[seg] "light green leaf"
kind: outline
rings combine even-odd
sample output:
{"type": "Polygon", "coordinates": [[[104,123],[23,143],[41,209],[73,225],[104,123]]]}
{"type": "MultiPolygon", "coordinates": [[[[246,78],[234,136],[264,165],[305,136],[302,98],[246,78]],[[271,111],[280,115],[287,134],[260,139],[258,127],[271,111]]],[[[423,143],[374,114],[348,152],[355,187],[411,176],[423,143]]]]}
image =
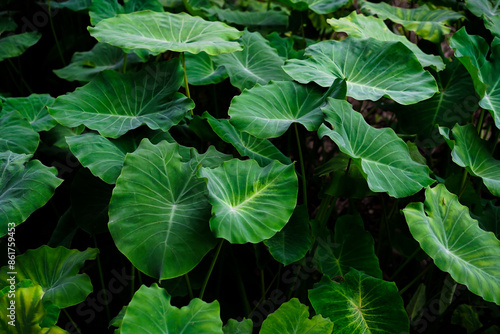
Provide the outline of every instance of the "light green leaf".
{"type": "Polygon", "coordinates": [[[494,36],[500,37],[500,0],[467,0],[466,3],[467,8],[476,16],[482,18],[487,29],[489,29],[494,36]]]}
{"type": "Polygon", "coordinates": [[[256,83],[265,84],[272,80],[277,81],[286,80],[290,80],[289,76],[285,73],[281,67],[284,63],[283,59],[278,55],[276,50],[269,46],[269,42],[258,32],[250,32],[246,29],[240,40],[244,50],[226,54],[222,54],[213,58],[215,62],[218,66],[225,66],[232,85],[242,90],[252,88],[256,83]]]}
{"type": "Polygon", "coordinates": [[[500,129],[500,77],[496,74],[500,72],[500,38],[495,38],[491,45],[491,50],[489,50],[487,43],[482,37],[474,35],[468,35],[464,27],[454,34],[450,42],[450,46],[455,50],[455,56],[459,59],[469,72],[473,80],[475,89],[481,99],[478,103],[481,107],[490,111],[495,123],[496,127],[500,129]]]}
{"type": "MultiPolygon", "coordinates": [[[[29,279],[42,287],[44,292],[43,299],[44,302],[51,302],[60,308],[64,308],[78,304],[85,300],[88,294],[92,292],[92,285],[89,277],[85,274],[78,274],[85,261],[95,259],[98,253],[98,249],[89,248],[82,252],[61,247],[52,248],[45,245],[36,249],[27,251],[23,254],[16,257],[16,263],[15,268],[17,273],[15,276],[17,282],[29,279]]],[[[2,288],[8,285],[9,272],[11,271],[7,265],[0,269],[0,283],[2,288]]]]}
{"type": "Polygon", "coordinates": [[[465,126],[455,125],[452,131],[452,137],[444,129],[440,129],[441,133],[446,138],[449,145],[452,150],[452,160],[460,166],[465,167],[473,176],[481,177],[484,183],[490,192],[496,196],[500,196],[500,161],[493,158],[485,141],[479,137],[475,128],[471,123],[465,126]]]}
{"type": "Polygon", "coordinates": [[[276,161],[265,167],[260,167],[255,160],[242,160],[234,159],[224,163],[221,167],[213,169],[201,168],[198,175],[207,179],[209,198],[213,215],[210,221],[210,227],[217,237],[223,238],[231,242],[240,244],[250,242],[255,244],[271,237],[283,228],[291,216],[296,205],[298,189],[298,181],[294,169],[294,165],[283,165],[276,161]]]}
{"type": "Polygon", "coordinates": [[[327,23],[333,27],[335,31],[341,31],[347,33],[349,36],[362,39],[363,38],[372,38],[383,41],[400,41],[413,52],[422,66],[423,67],[432,66],[439,71],[443,70],[445,66],[441,57],[424,53],[417,45],[412,43],[404,36],[395,34],[388,29],[383,20],[372,16],[364,16],[353,11],[349,16],[338,19],[333,18],[327,19],[327,23]]]}
{"type": "Polygon", "coordinates": [[[58,171],[53,167],[49,168],[43,165],[37,160],[28,161],[31,156],[9,152],[0,152],[0,195],[0,237],[6,235],[9,227],[8,223],[14,223],[16,226],[23,222],[36,210],[46,204],[62,181],[56,177],[58,171]]]}
{"type": "Polygon", "coordinates": [[[48,94],[31,94],[30,96],[26,97],[6,98],[3,103],[2,113],[14,110],[18,111],[24,118],[28,120],[33,129],[38,132],[43,131],[47,131],[53,128],[58,123],[48,114],[47,107],[51,107],[55,99],[48,94]]]}
{"type": "Polygon", "coordinates": [[[352,2],[350,0],[278,0],[288,5],[297,10],[302,11],[309,9],[318,14],[326,14],[331,13],[352,2]]]}
{"type": "Polygon", "coordinates": [[[109,206],[109,229],[118,249],[133,263],[135,267],[150,276],[161,279],[173,278],[187,273],[199,263],[205,254],[215,246],[215,240],[209,229],[210,207],[207,199],[205,182],[195,177],[197,164],[182,163],[178,145],[163,141],[154,146],[145,138],[134,153],[127,154],[121,174],[117,180],[109,206]]]}
{"type": "Polygon", "coordinates": [[[101,42],[108,43],[126,50],[139,49],[147,49],[155,55],[162,53],[168,50],[180,52],[198,53],[202,51],[213,55],[241,50],[239,43],[233,41],[241,36],[241,32],[220,22],[208,22],[198,17],[194,17],[184,13],[160,13],[149,11],[143,11],[127,14],[123,14],[101,21],[94,27],[87,28],[91,35],[101,42]]]}
{"type": "Polygon", "coordinates": [[[0,62],[8,58],[16,57],[22,54],[30,47],[37,43],[41,39],[41,34],[37,32],[28,32],[19,34],[7,36],[0,39],[0,62]]]}
{"type": "Polygon", "coordinates": [[[202,85],[215,84],[225,80],[228,76],[227,72],[224,66],[219,66],[214,63],[211,56],[204,52],[201,52],[197,54],[186,53],[185,58],[186,70],[189,84],[196,85],[202,85]]]}
{"type": "Polygon", "coordinates": [[[117,0],[92,0],[92,4],[90,7],[89,12],[91,23],[94,26],[99,22],[104,19],[110,18],[115,16],[119,14],[123,14],[146,10],[149,10],[159,12],[163,12],[163,7],[158,0],[125,0],[123,6],[119,4],[117,0]]]}
{"type": "Polygon", "coordinates": [[[409,333],[409,324],[408,317],[403,306],[403,301],[399,295],[395,282],[387,282],[362,273],[354,269],[345,275],[343,282],[337,283],[324,276],[314,289],[309,290],[309,299],[316,313],[329,318],[335,325],[335,333],[355,334],[368,333],[409,333]]]}
{"type": "Polygon", "coordinates": [[[337,78],[344,79],[347,83],[347,95],[359,100],[377,100],[384,96],[392,99],[401,104],[412,104],[431,97],[437,90],[437,85],[431,74],[423,70],[421,65],[413,52],[400,42],[381,41],[371,38],[361,39],[349,37],[341,41],[332,40],[319,42],[308,47],[305,54],[311,57],[304,60],[290,59],[283,68],[293,79],[302,83],[308,83],[312,81],[324,87],[330,87],[337,78]]]}
{"type": "Polygon", "coordinates": [[[222,9],[215,6],[206,10],[206,12],[211,16],[217,16],[218,20],[247,27],[270,26],[288,26],[288,14],[284,11],[269,10],[264,12],[254,11],[246,11],[226,9],[222,9]]]}
{"type": "Polygon", "coordinates": [[[490,232],[485,232],[478,226],[478,222],[470,217],[468,208],[461,205],[458,200],[457,196],[449,192],[444,185],[439,184],[433,188],[427,188],[425,194],[425,203],[410,203],[403,211],[413,237],[419,242],[423,250],[431,257],[438,268],[449,273],[457,283],[466,285],[470,291],[482,297],[486,300],[500,304],[500,250],[500,241],[490,232]]]}
{"type": "Polygon", "coordinates": [[[291,300],[283,304],[274,312],[269,315],[264,321],[261,328],[260,334],[301,334],[305,333],[312,334],[327,334],[332,333],[334,325],[328,318],[324,318],[320,315],[316,315],[311,319],[309,319],[309,308],[303,304],[296,298],[292,298],[291,300]]]}
{"type": "Polygon", "coordinates": [[[171,298],[166,291],[154,283],[151,287],[141,286],[134,295],[124,315],[121,327],[121,334],[135,334],[139,333],[144,334],[170,333],[181,334],[222,334],[222,321],[220,317],[220,307],[217,301],[207,303],[198,298],[192,299],[188,305],[180,308],[171,305],[171,298]]]}
{"type": "Polygon", "coordinates": [[[224,325],[223,329],[223,333],[226,334],[252,334],[253,330],[253,323],[251,319],[244,319],[239,322],[237,320],[233,319],[229,319],[226,325],[224,325]]]}
{"type": "Polygon", "coordinates": [[[370,126],[363,118],[361,114],[353,110],[351,105],[346,101],[328,98],[328,107],[322,109],[326,116],[326,121],[332,126],[333,130],[322,124],[318,132],[320,138],[327,135],[338,145],[340,150],[353,158],[353,163],[359,164],[366,175],[369,188],[375,192],[386,192],[390,195],[399,198],[409,196],[414,194],[424,187],[435,182],[429,176],[429,168],[412,160],[407,145],[390,128],[376,129],[370,126]]]}
{"type": "Polygon", "coordinates": [[[0,111],[0,152],[10,151],[14,153],[23,154],[31,154],[35,152],[38,146],[40,138],[38,133],[34,131],[28,121],[24,118],[15,110],[8,112],[0,111]]]}
{"type": "Polygon", "coordinates": [[[405,28],[414,32],[423,38],[436,43],[441,42],[446,34],[450,33],[450,28],[446,26],[459,19],[464,18],[462,14],[454,11],[443,9],[432,9],[429,5],[424,5],[417,8],[408,9],[392,6],[386,3],[373,3],[366,1],[362,1],[362,10],[372,15],[376,15],[383,20],[387,19],[400,24],[405,28]]]}
{"type": "Polygon", "coordinates": [[[231,102],[228,112],[231,118],[230,121],[238,130],[249,133],[254,136],[260,138],[273,138],[281,136],[294,123],[299,123],[305,126],[308,131],[316,131],[323,121],[323,114],[320,108],[324,102],[323,92],[315,86],[311,85],[306,86],[290,81],[278,81],[262,86],[257,84],[252,88],[248,90],[244,90],[241,95],[234,97],[231,102]]]}
{"type": "Polygon", "coordinates": [[[167,62],[162,62],[152,67],[148,67],[137,73],[122,74],[106,70],[85,86],[78,88],[73,92],[58,97],[53,106],[49,108],[49,112],[59,123],[72,128],[83,123],[88,128],[99,131],[105,137],[117,138],[130,130],[146,123],[152,130],[161,129],[165,131],[182,120],[188,110],[194,107],[193,102],[180,93],[175,93],[179,88],[183,80],[183,72],[177,59],[167,62]]]}

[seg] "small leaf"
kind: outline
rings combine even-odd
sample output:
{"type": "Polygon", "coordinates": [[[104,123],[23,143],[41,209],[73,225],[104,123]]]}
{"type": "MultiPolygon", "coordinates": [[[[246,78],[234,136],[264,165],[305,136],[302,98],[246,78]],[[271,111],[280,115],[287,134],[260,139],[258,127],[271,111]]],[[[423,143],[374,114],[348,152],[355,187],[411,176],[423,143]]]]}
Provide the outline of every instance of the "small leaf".
{"type": "Polygon", "coordinates": [[[459,325],[467,330],[467,334],[472,333],[476,331],[482,327],[479,317],[478,312],[474,310],[474,309],[471,305],[461,304],[455,310],[451,318],[451,323],[454,324],[459,325]]]}
{"type": "Polygon", "coordinates": [[[426,287],[424,284],[420,284],[406,307],[406,310],[408,314],[410,322],[414,323],[418,322],[421,318],[424,312],[424,307],[426,304],[426,287]]]}
{"type": "Polygon", "coordinates": [[[9,112],[0,111],[0,152],[10,151],[14,153],[23,154],[31,154],[35,152],[38,146],[40,137],[38,133],[34,131],[28,121],[24,118],[16,111],[14,110],[9,112]]]}
{"type": "Polygon", "coordinates": [[[244,319],[238,322],[237,320],[233,319],[229,319],[226,325],[224,325],[223,329],[223,333],[226,334],[252,334],[253,330],[253,323],[251,319],[244,319]]]}
{"type": "Polygon", "coordinates": [[[500,37],[500,10],[498,0],[470,0],[466,1],[467,8],[476,16],[482,18],[487,29],[489,29],[494,36],[500,37]]]}
{"type": "Polygon", "coordinates": [[[41,39],[41,34],[37,32],[28,32],[19,34],[7,36],[7,37],[0,38],[0,62],[8,58],[16,57],[22,54],[30,47],[37,43],[41,39]]]}
{"type": "Polygon", "coordinates": [[[28,97],[6,98],[3,104],[2,114],[15,110],[19,112],[24,118],[28,120],[33,129],[38,132],[43,131],[47,131],[53,128],[58,123],[48,114],[47,107],[51,107],[55,99],[48,94],[32,94],[28,97]]]}
{"type": "Polygon", "coordinates": [[[224,66],[219,66],[214,63],[212,57],[205,52],[201,52],[197,54],[186,53],[185,58],[186,70],[189,84],[196,85],[201,85],[216,84],[226,79],[228,76],[227,72],[224,66]]]}

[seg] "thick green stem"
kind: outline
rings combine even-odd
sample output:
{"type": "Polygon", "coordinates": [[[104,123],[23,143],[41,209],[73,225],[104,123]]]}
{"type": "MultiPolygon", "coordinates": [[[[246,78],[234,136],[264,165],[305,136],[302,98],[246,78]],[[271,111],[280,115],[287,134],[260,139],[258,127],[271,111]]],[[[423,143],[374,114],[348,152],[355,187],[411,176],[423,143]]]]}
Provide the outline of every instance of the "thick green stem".
{"type": "Polygon", "coordinates": [[[307,185],[305,172],[304,161],[301,146],[300,138],[297,125],[295,122],[294,127],[295,125],[295,130],[298,148],[299,156],[300,161],[302,178],[303,196],[303,201],[306,208],[306,210],[308,206],[307,199],[307,185]]]}
{"type": "Polygon", "coordinates": [[[211,265],[207,274],[204,281],[203,285],[201,289],[199,298],[202,299],[203,299],[204,293],[210,277],[218,257],[223,244],[224,239],[221,239],[217,248],[216,253],[212,261],[211,265]]]}
{"type": "MultiPolygon", "coordinates": [[[[191,98],[188,81],[186,68],[185,61],[185,57],[184,52],[181,52],[181,56],[182,64],[184,72],[184,76],[185,88],[187,96],[187,97],[191,99],[191,98]]],[[[193,115],[193,111],[191,108],[190,113],[192,115],[193,115]]]]}
{"type": "Polygon", "coordinates": [[[48,10],[49,20],[52,32],[55,42],[57,49],[63,65],[66,66],[66,64],[63,55],[62,50],[59,43],[55,30],[52,18],[51,11],[51,2],[52,1],[48,0],[48,10]]]}
{"type": "MultiPolygon", "coordinates": [[[[109,308],[107,296],[107,292],[105,286],[101,263],[99,254],[98,256],[97,254],[97,260],[99,275],[100,280],[102,288],[103,295],[105,306],[106,313],[108,324],[111,320],[110,312],[109,308]]],[[[95,235],[96,234],[93,234],[94,246],[98,249],[97,241],[95,235]]]]}
{"type": "Polygon", "coordinates": [[[76,331],[80,334],[81,334],[81,331],[80,330],[72,318],[69,314],[66,309],[63,309],[63,311],[66,316],[70,321],[74,327],[76,331]]]}
{"type": "Polygon", "coordinates": [[[477,131],[479,136],[481,136],[481,133],[483,125],[485,113],[484,109],[482,109],[481,112],[479,120],[477,124],[477,131]]]}
{"type": "Polygon", "coordinates": [[[188,273],[184,274],[184,276],[188,290],[189,295],[190,299],[193,299],[194,298],[194,294],[193,293],[192,288],[188,274],[186,274],[188,273]]]}

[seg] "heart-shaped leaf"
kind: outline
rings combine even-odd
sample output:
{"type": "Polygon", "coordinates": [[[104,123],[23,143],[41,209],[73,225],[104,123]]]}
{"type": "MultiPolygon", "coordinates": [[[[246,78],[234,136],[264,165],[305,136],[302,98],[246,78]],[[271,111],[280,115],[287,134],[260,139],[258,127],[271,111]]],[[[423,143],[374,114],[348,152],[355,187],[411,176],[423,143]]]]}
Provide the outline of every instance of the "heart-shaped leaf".
{"type": "Polygon", "coordinates": [[[215,246],[215,240],[209,228],[210,206],[207,199],[205,182],[195,177],[197,164],[181,161],[178,145],[163,141],[154,146],[145,138],[135,152],[127,154],[121,174],[117,180],[109,206],[109,229],[118,249],[133,263],[135,267],[150,276],[161,279],[173,278],[187,273],[199,263],[205,254],[215,246]]]}
{"type": "Polygon", "coordinates": [[[294,165],[283,165],[276,161],[265,167],[260,167],[255,160],[242,160],[234,159],[224,163],[221,167],[211,169],[202,167],[199,172],[199,176],[207,179],[210,205],[212,204],[212,217],[210,221],[210,227],[217,237],[223,238],[231,242],[240,244],[250,242],[255,244],[271,237],[283,228],[291,216],[296,205],[298,189],[298,181],[294,169],[294,165]]]}
{"type": "Polygon", "coordinates": [[[120,14],[130,13],[145,10],[149,10],[159,12],[163,12],[163,7],[158,0],[129,0],[125,1],[123,5],[119,4],[117,0],[92,0],[92,4],[89,9],[89,13],[91,24],[95,26],[99,22],[104,19],[110,18],[120,14]]]}
{"type": "Polygon", "coordinates": [[[38,132],[43,131],[47,131],[53,128],[58,123],[48,114],[47,107],[51,107],[55,99],[48,94],[32,94],[27,97],[8,98],[4,99],[2,113],[15,110],[19,112],[24,118],[28,120],[33,129],[38,132]]]}
{"type": "Polygon", "coordinates": [[[22,54],[30,47],[37,43],[41,39],[41,34],[37,32],[28,32],[19,34],[7,36],[7,37],[0,38],[0,62],[8,58],[16,57],[22,54]]]}
{"type": "Polygon", "coordinates": [[[466,285],[470,291],[482,297],[486,300],[500,304],[500,250],[500,241],[490,232],[485,232],[478,226],[478,222],[470,217],[468,208],[460,204],[456,195],[449,192],[444,185],[439,184],[435,187],[426,189],[424,203],[410,203],[403,211],[413,237],[417,240],[424,251],[431,257],[438,268],[449,273],[457,283],[466,285]]]}
{"type": "Polygon", "coordinates": [[[330,40],[317,43],[306,48],[305,54],[311,58],[304,60],[292,59],[287,61],[284,69],[293,79],[302,83],[308,83],[313,81],[324,87],[330,87],[337,78],[347,81],[347,95],[359,100],[377,100],[384,96],[392,99],[401,104],[412,104],[431,97],[437,90],[437,85],[431,74],[423,70],[421,65],[413,52],[400,42],[383,41],[370,38],[361,39],[349,37],[341,41],[330,40]]]}
{"type": "Polygon", "coordinates": [[[320,137],[327,135],[338,145],[340,150],[355,159],[353,162],[359,165],[367,176],[368,185],[373,192],[386,192],[390,195],[398,198],[412,195],[434,182],[429,176],[429,168],[412,160],[407,145],[390,128],[378,129],[373,128],[366,122],[361,114],[353,110],[351,105],[347,101],[328,98],[328,106],[322,109],[326,116],[326,121],[332,126],[333,130],[322,124],[318,132],[320,137]]]}
{"type": "Polygon", "coordinates": [[[8,112],[0,111],[0,152],[10,151],[14,153],[23,154],[31,154],[35,152],[38,146],[40,137],[38,133],[34,131],[28,121],[24,118],[15,110],[8,112]]]}

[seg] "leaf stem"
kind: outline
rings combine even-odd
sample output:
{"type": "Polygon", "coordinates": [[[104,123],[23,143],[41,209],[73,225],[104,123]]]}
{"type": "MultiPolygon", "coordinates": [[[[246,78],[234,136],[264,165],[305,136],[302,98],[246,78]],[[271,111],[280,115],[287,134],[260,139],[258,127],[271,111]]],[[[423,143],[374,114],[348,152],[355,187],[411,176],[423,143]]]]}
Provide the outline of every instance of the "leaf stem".
{"type": "MultiPolygon", "coordinates": [[[[188,81],[187,76],[187,74],[185,62],[185,57],[184,52],[181,52],[181,56],[182,64],[184,72],[184,77],[185,87],[186,93],[188,98],[191,99],[191,98],[188,81]]],[[[193,109],[191,109],[190,112],[191,115],[193,115],[193,109]]]]}
{"type": "Polygon", "coordinates": [[[432,265],[428,265],[425,269],[418,274],[409,284],[399,291],[399,295],[401,295],[407,290],[422,277],[433,267],[432,265]]]}
{"type": "Polygon", "coordinates": [[[52,32],[55,42],[57,49],[63,65],[66,66],[66,63],[63,56],[62,50],[59,43],[55,30],[51,13],[51,2],[52,1],[48,0],[48,10],[49,20],[52,32]]]}
{"type": "Polygon", "coordinates": [[[206,276],[202,287],[200,293],[199,298],[202,299],[203,299],[204,293],[210,277],[218,257],[223,244],[224,239],[221,239],[217,248],[216,253],[213,259],[210,267],[208,272],[206,276]]]}
{"type": "Polygon", "coordinates": [[[132,299],[135,292],[135,268],[133,264],[131,262],[131,274],[132,278],[131,285],[131,299],[132,299]]]}
{"type": "Polygon", "coordinates": [[[299,156],[300,161],[302,178],[303,194],[303,201],[306,208],[307,209],[308,208],[307,199],[307,185],[305,171],[303,156],[301,146],[300,138],[297,125],[298,124],[294,123],[295,130],[298,148],[299,156]]]}
{"type": "Polygon", "coordinates": [[[482,108],[479,120],[477,124],[477,131],[479,136],[481,137],[481,133],[483,125],[485,113],[485,110],[483,109],[482,108]]]}
{"type": "Polygon", "coordinates": [[[464,192],[465,191],[468,179],[468,173],[466,169],[464,169],[464,171],[462,179],[458,196],[459,201],[464,192]]]}
{"type": "Polygon", "coordinates": [[[193,299],[194,298],[194,294],[193,293],[192,288],[188,274],[186,274],[188,273],[184,274],[184,276],[188,290],[189,295],[190,299],[193,299]]]}
{"type": "Polygon", "coordinates": [[[76,331],[80,334],[82,334],[80,330],[72,318],[69,314],[66,309],[62,309],[67,318],[69,319],[76,331]]]}
{"type": "MultiPolygon", "coordinates": [[[[7,60],[13,69],[16,74],[18,75],[21,80],[21,81],[31,95],[33,92],[32,90],[25,80],[23,75],[22,75],[20,70],[18,69],[10,58],[7,58],[7,60]]],[[[14,80],[13,80],[16,84],[16,86],[20,87],[19,86],[14,80]]],[[[9,69],[9,75],[10,73],[13,79],[13,77],[11,73],[9,69]]]]}
{"type": "MultiPolygon", "coordinates": [[[[111,320],[110,312],[109,308],[107,296],[107,292],[105,288],[104,280],[100,258],[100,257],[99,253],[97,256],[97,260],[99,275],[100,280],[102,288],[103,295],[105,306],[106,313],[108,324],[111,320]]],[[[95,235],[95,234],[92,235],[93,239],[95,248],[99,249],[98,248],[97,241],[95,235]]]]}
{"type": "Polygon", "coordinates": [[[418,254],[421,248],[420,247],[416,247],[418,248],[405,260],[403,264],[402,263],[389,279],[389,281],[393,281],[406,265],[418,254]]]}

